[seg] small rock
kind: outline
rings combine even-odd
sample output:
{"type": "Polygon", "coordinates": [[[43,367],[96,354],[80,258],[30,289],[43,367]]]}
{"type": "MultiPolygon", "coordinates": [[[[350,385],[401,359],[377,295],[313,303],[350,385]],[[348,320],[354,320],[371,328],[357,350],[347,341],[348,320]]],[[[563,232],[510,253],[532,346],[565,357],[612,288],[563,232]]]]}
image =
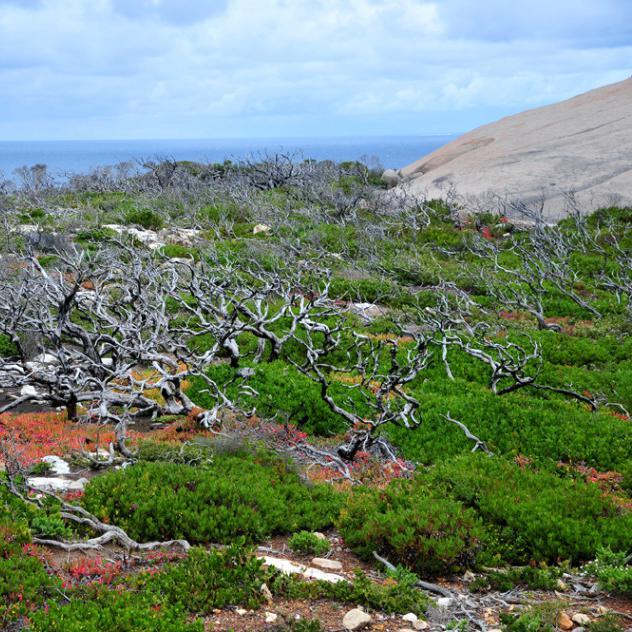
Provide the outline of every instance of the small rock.
{"type": "Polygon", "coordinates": [[[607,614],[609,611],[609,609],[602,605],[599,605],[594,609],[598,616],[607,614]]]}
{"type": "Polygon", "coordinates": [[[83,491],[85,486],[89,480],[85,478],[81,478],[75,481],[70,479],[50,477],[28,477],[27,482],[28,486],[36,490],[41,491],[64,493],[70,491],[83,491]]]}
{"type": "Polygon", "coordinates": [[[261,592],[264,597],[268,602],[272,602],[273,600],[273,596],[271,592],[265,583],[263,583],[260,589],[261,592]]]}
{"type": "Polygon", "coordinates": [[[46,463],[50,466],[50,471],[57,476],[65,475],[70,473],[71,471],[70,465],[63,459],[59,457],[54,455],[42,457],[41,461],[46,463]]]}
{"type": "Polygon", "coordinates": [[[247,610],[246,610],[242,608],[238,608],[236,611],[236,615],[237,614],[240,616],[244,616],[247,614],[247,610]]]}
{"type": "Polygon", "coordinates": [[[371,622],[371,616],[359,608],[354,608],[345,614],[342,622],[344,629],[350,631],[363,629],[365,627],[371,622]]]}
{"type": "Polygon", "coordinates": [[[572,616],[572,621],[577,624],[581,626],[584,626],[590,623],[591,621],[590,617],[583,613],[577,613],[572,616]]]}
{"type": "Polygon", "coordinates": [[[448,597],[443,597],[436,600],[437,605],[442,608],[448,608],[453,603],[453,599],[448,597]]]}
{"type": "Polygon", "coordinates": [[[263,560],[266,566],[271,566],[288,575],[299,574],[306,578],[310,579],[326,581],[330,583],[335,583],[346,580],[342,575],[332,573],[328,573],[319,569],[297,564],[286,559],[267,556],[262,556],[258,558],[263,560]]]}
{"type": "Polygon", "coordinates": [[[409,622],[414,624],[418,619],[417,615],[413,613],[408,613],[402,616],[402,620],[409,622]]]}
{"type": "Polygon", "coordinates": [[[270,612],[266,612],[265,615],[265,622],[269,624],[275,623],[278,619],[278,615],[275,613],[270,612]]]}
{"type": "Polygon", "coordinates": [[[22,396],[34,397],[38,395],[38,392],[36,388],[31,385],[25,385],[21,387],[20,394],[22,396]]]}
{"type": "Polygon", "coordinates": [[[317,539],[322,540],[327,540],[327,538],[324,533],[318,532],[313,532],[313,534],[317,539]]]}
{"type": "Polygon", "coordinates": [[[260,233],[267,233],[271,231],[271,227],[267,225],[263,224],[258,224],[254,226],[253,231],[253,235],[256,235],[260,233]]]}
{"type": "Polygon", "coordinates": [[[336,560],[332,560],[325,558],[316,558],[311,559],[311,564],[315,566],[324,570],[333,571],[341,571],[343,567],[341,562],[336,560]]]}
{"type": "Polygon", "coordinates": [[[415,632],[414,629],[408,628],[402,628],[397,632],[415,632]]]}
{"type": "Polygon", "coordinates": [[[429,624],[426,621],[422,620],[417,620],[413,625],[414,629],[417,630],[426,630],[429,628],[429,624]]]}
{"type": "Polygon", "coordinates": [[[476,575],[472,572],[468,570],[464,573],[463,577],[463,581],[468,583],[473,581],[476,579],[476,575]]]}
{"type": "Polygon", "coordinates": [[[567,591],[568,590],[568,586],[562,579],[558,579],[556,583],[557,590],[563,591],[567,591]]]}
{"type": "Polygon", "coordinates": [[[490,625],[494,625],[498,624],[498,615],[490,608],[486,608],[483,613],[483,619],[486,624],[490,625]]]}
{"type": "Polygon", "coordinates": [[[557,622],[557,626],[562,630],[568,631],[573,629],[574,625],[571,619],[566,612],[562,612],[558,615],[557,622]]]}
{"type": "Polygon", "coordinates": [[[389,188],[397,186],[401,180],[401,176],[397,170],[391,169],[386,169],[381,176],[381,181],[385,183],[389,188]]]}

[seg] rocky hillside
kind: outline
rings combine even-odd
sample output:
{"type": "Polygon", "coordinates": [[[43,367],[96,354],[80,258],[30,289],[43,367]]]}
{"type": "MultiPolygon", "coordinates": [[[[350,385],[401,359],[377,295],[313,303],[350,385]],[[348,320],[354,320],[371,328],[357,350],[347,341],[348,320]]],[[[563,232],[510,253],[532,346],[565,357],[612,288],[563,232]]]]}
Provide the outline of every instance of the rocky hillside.
{"type": "Polygon", "coordinates": [[[531,203],[544,200],[545,212],[550,218],[558,215],[566,208],[568,195],[572,194],[584,210],[632,201],[632,78],[588,92],[562,102],[524,112],[475,129],[401,170],[404,181],[400,186],[414,194],[440,199],[454,192],[471,201],[482,200],[488,207],[492,198],[497,208],[507,200],[531,203]]]}

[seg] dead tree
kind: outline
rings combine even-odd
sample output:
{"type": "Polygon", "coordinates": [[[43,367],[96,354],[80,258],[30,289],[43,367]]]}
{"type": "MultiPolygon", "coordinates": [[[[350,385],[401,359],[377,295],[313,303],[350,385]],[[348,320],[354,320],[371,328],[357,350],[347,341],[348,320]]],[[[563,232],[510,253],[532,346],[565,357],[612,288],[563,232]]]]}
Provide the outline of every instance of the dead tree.
{"type": "Polygon", "coordinates": [[[297,368],[320,386],[322,397],[331,410],[345,421],[351,430],[349,440],[337,448],[339,456],[348,461],[352,461],[359,451],[374,452],[383,458],[396,459],[394,450],[380,433],[387,424],[414,430],[421,422],[419,415],[420,402],[405,389],[427,368],[430,361],[429,338],[419,334],[412,344],[397,337],[376,340],[369,336],[351,331],[341,323],[334,328],[322,323],[303,322],[300,333],[294,338],[304,349],[305,359],[303,363],[292,362],[297,368]],[[332,363],[330,357],[334,354],[347,356],[344,364],[332,363]]]}
{"type": "Polygon", "coordinates": [[[16,393],[15,398],[0,409],[3,413],[27,402],[66,408],[69,420],[78,418],[82,406],[85,415],[97,420],[122,422],[130,417],[144,415],[185,414],[193,410],[193,404],[183,391],[183,382],[193,374],[201,373],[200,367],[189,364],[190,355],[183,352],[187,341],[174,340],[166,301],[179,281],[174,271],[162,268],[150,256],[131,248],[118,251],[104,250],[94,259],[81,252],[60,253],[57,269],[47,270],[32,256],[0,283],[0,329],[16,346],[16,358],[0,360],[0,384],[16,393]]]}

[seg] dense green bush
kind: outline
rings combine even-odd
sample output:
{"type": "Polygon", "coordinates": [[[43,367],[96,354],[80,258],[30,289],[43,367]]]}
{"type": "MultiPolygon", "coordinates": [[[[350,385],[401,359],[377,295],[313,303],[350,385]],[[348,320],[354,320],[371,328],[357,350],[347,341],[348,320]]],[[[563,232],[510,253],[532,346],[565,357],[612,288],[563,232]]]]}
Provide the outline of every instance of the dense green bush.
{"type": "Polygon", "coordinates": [[[608,548],[602,548],[598,550],[596,559],[585,567],[586,572],[596,577],[601,588],[606,591],[632,595],[632,556],[625,553],[617,553],[608,548]]]}
{"type": "Polygon", "coordinates": [[[108,589],[102,589],[93,594],[73,599],[68,603],[51,602],[46,610],[40,610],[29,615],[29,623],[27,629],[31,632],[102,632],[109,630],[120,632],[203,632],[204,626],[202,620],[188,623],[186,613],[183,609],[166,605],[153,603],[145,596],[139,593],[113,591],[108,589]]]}
{"type": "Polygon", "coordinates": [[[339,509],[341,497],[326,485],[306,486],[288,464],[266,455],[251,456],[226,454],[214,456],[212,463],[203,469],[171,463],[143,463],[93,479],[87,487],[84,501],[86,508],[100,517],[123,527],[133,538],[144,541],[183,538],[199,543],[214,542],[228,543],[243,535],[249,540],[259,540],[276,533],[288,533],[307,528],[326,528],[331,524],[339,509]]]}
{"type": "Polygon", "coordinates": [[[0,357],[4,358],[8,358],[13,357],[17,354],[17,349],[9,337],[4,334],[0,334],[0,357]]]}
{"type": "Polygon", "coordinates": [[[61,585],[60,581],[48,574],[41,560],[29,554],[23,547],[30,542],[31,534],[26,520],[11,516],[0,508],[0,627],[25,615],[33,608],[42,605],[61,585]]]}
{"type": "Polygon", "coordinates": [[[428,596],[416,586],[418,580],[417,576],[406,569],[400,568],[390,574],[385,583],[373,582],[363,571],[357,571],[353,582],[342,581],[335,583],[320,581],[303,581],[292,576],[275,573],[268,583],[273,594],[284,598],[295,599],[327,599],[343,603],[355,604],[382,612],[404,614],[411,612],[420,615],[424,613],[430,604],[428,596]]]}
{"type": "Polygon", "coordinates": [[[632,424],[613,415],[611,410],[605,409],[593,414],[584,406],[572,401],[527,389],[501,396],[494,395],[485,384],[475,383],[483,377],[479,372],[483,367],[475,365],[463,365],[455,361],[452,366],[456,379],[451,381],[442,376],[443,367],[437,365],[427,372],[425,381],[413,390],[422,403],[423,424],[413,432],[397,428],[389,429],[389,436],[402,450],[405,457],[424,463],[433,463],[471,450],[472,446],[459,428],[446,422],[444,415],[448,411],[491,447],[494,452],[507,455],[521,454],[534,458],[573,463],[582,462],[603,470],[623,470],[632,460],[632,424]]]}
{"type": "Polygon", "coordinates": [[[100,227],[96,228],[82,230],[76,234],[76,238],[77,242],[83,245],[95,244],[99,244],[117,237],[117,233],[113,229],[105,227],[100,227]]]}
{"type": "Polygon", "coordinates": [[[197,249],[178,244],[166,244],[159,249],[160,254],[168,258],[175,258],[192,259],[196,260],[199,259],[200,254],[197,249]]]}
{"type": "Polygon", "coordinates": [[[128,225],[138,225],[145,229],[158,231],[164,227],[165,221],[164,217],[159,213],[150,209],[142,208],[135,208],[126,212],[123,218],[124,223],[128,225]]]}
{"type": "MultiPolygon", "coordinates": [[[[254,375],[248,380],[248,384],[257,394],[245,394],[240,397],[245,409],[255,407],[259,416],[266,418],[278,418],[281,422],[287,421],[307,432],[324,435],[330,435],[344,431],[346,426],[342,419],[332,411],[322,399],[319,386],[295,368],[281,360],[254,365],[254,375]]],[[[203,381],[193,379],[188,394],[195,403],[204,407],[212,405],[209,394],[204,391],[208,388],[203,381]]],[[[236,374],[228,365],[217,365],[210,368],[208,372],[209,376],[220,384],[228,382],[236,374]]],[[[239,387],[236,383],[229,386],[227,390],[228,397],[238,397],[239,387]]]]}
{"type": "Polygon", "coordinates": [[[624,511],[595,485],[578,479],[563,479],[550,472],[531,470],[499,458],[471,455],[440,464],[418,478],[411,491],[421,484],[430,485],[436,490],[443,490],[447,496],[476,511],[494,537],[487,543],[488,553],[500,553],[506,561],[521,563],[533,560],[552,562],[567,560],[574,562],[592,559],[600,546],[610,546],[615,550],[625,550],[632,538],[632,513],[624,511]]]}
{"type": "Polygon", "coordinates": [[[288,542],[289,548],[294,552],[306,555],[324,555],[331,549],[328,540],[318,536],[315,533],[307,531],[301,531],[292,535],[288,542]]]}
{"type": "Polygon", "coordinates": [[[418,480],[397,480],[384,489],[360,488],[354,493],[341,513],[338,525],[347,545],[366,559],[371,559],[374,551],[397,563],[425,575],[434,575],[456,571],[473,564],[485,534],[482,524],[473,510],[465,508],[460,502],[447,498],[439,498],[424,484],[418,480]]]}
{"type": "Polygon", "coordinates": [[[157,601],[182,608],[196,614],[210,614],[213,609],[231,606],[243,606],[249,608],[257,608],[266,600],[260,588],[267,578],[260,561],[239,542],[223,550],[210,552],[201,548],[192,548],[185,559],[170,566],[157,574],[144,573],[130,579],[126,588],[149,595],[157,601]]]}

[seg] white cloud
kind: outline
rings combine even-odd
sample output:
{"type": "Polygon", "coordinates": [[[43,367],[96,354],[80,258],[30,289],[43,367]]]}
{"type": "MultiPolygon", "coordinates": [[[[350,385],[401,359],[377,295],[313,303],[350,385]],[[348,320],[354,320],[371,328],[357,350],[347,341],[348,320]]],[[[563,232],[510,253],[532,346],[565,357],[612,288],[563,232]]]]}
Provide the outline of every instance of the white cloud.
{"type": "Polygon", "coordinates": [[[546,1],[456,0],[223,0],[0,0],[0,80],[4,89],[0,105],[0,136],[5,138],[204,137],[239,135],[285,135],[419,133],[459,130],[509,112],[560,98],[628,75],[632,48],[631,10],[627,0],[546,1]]]}

